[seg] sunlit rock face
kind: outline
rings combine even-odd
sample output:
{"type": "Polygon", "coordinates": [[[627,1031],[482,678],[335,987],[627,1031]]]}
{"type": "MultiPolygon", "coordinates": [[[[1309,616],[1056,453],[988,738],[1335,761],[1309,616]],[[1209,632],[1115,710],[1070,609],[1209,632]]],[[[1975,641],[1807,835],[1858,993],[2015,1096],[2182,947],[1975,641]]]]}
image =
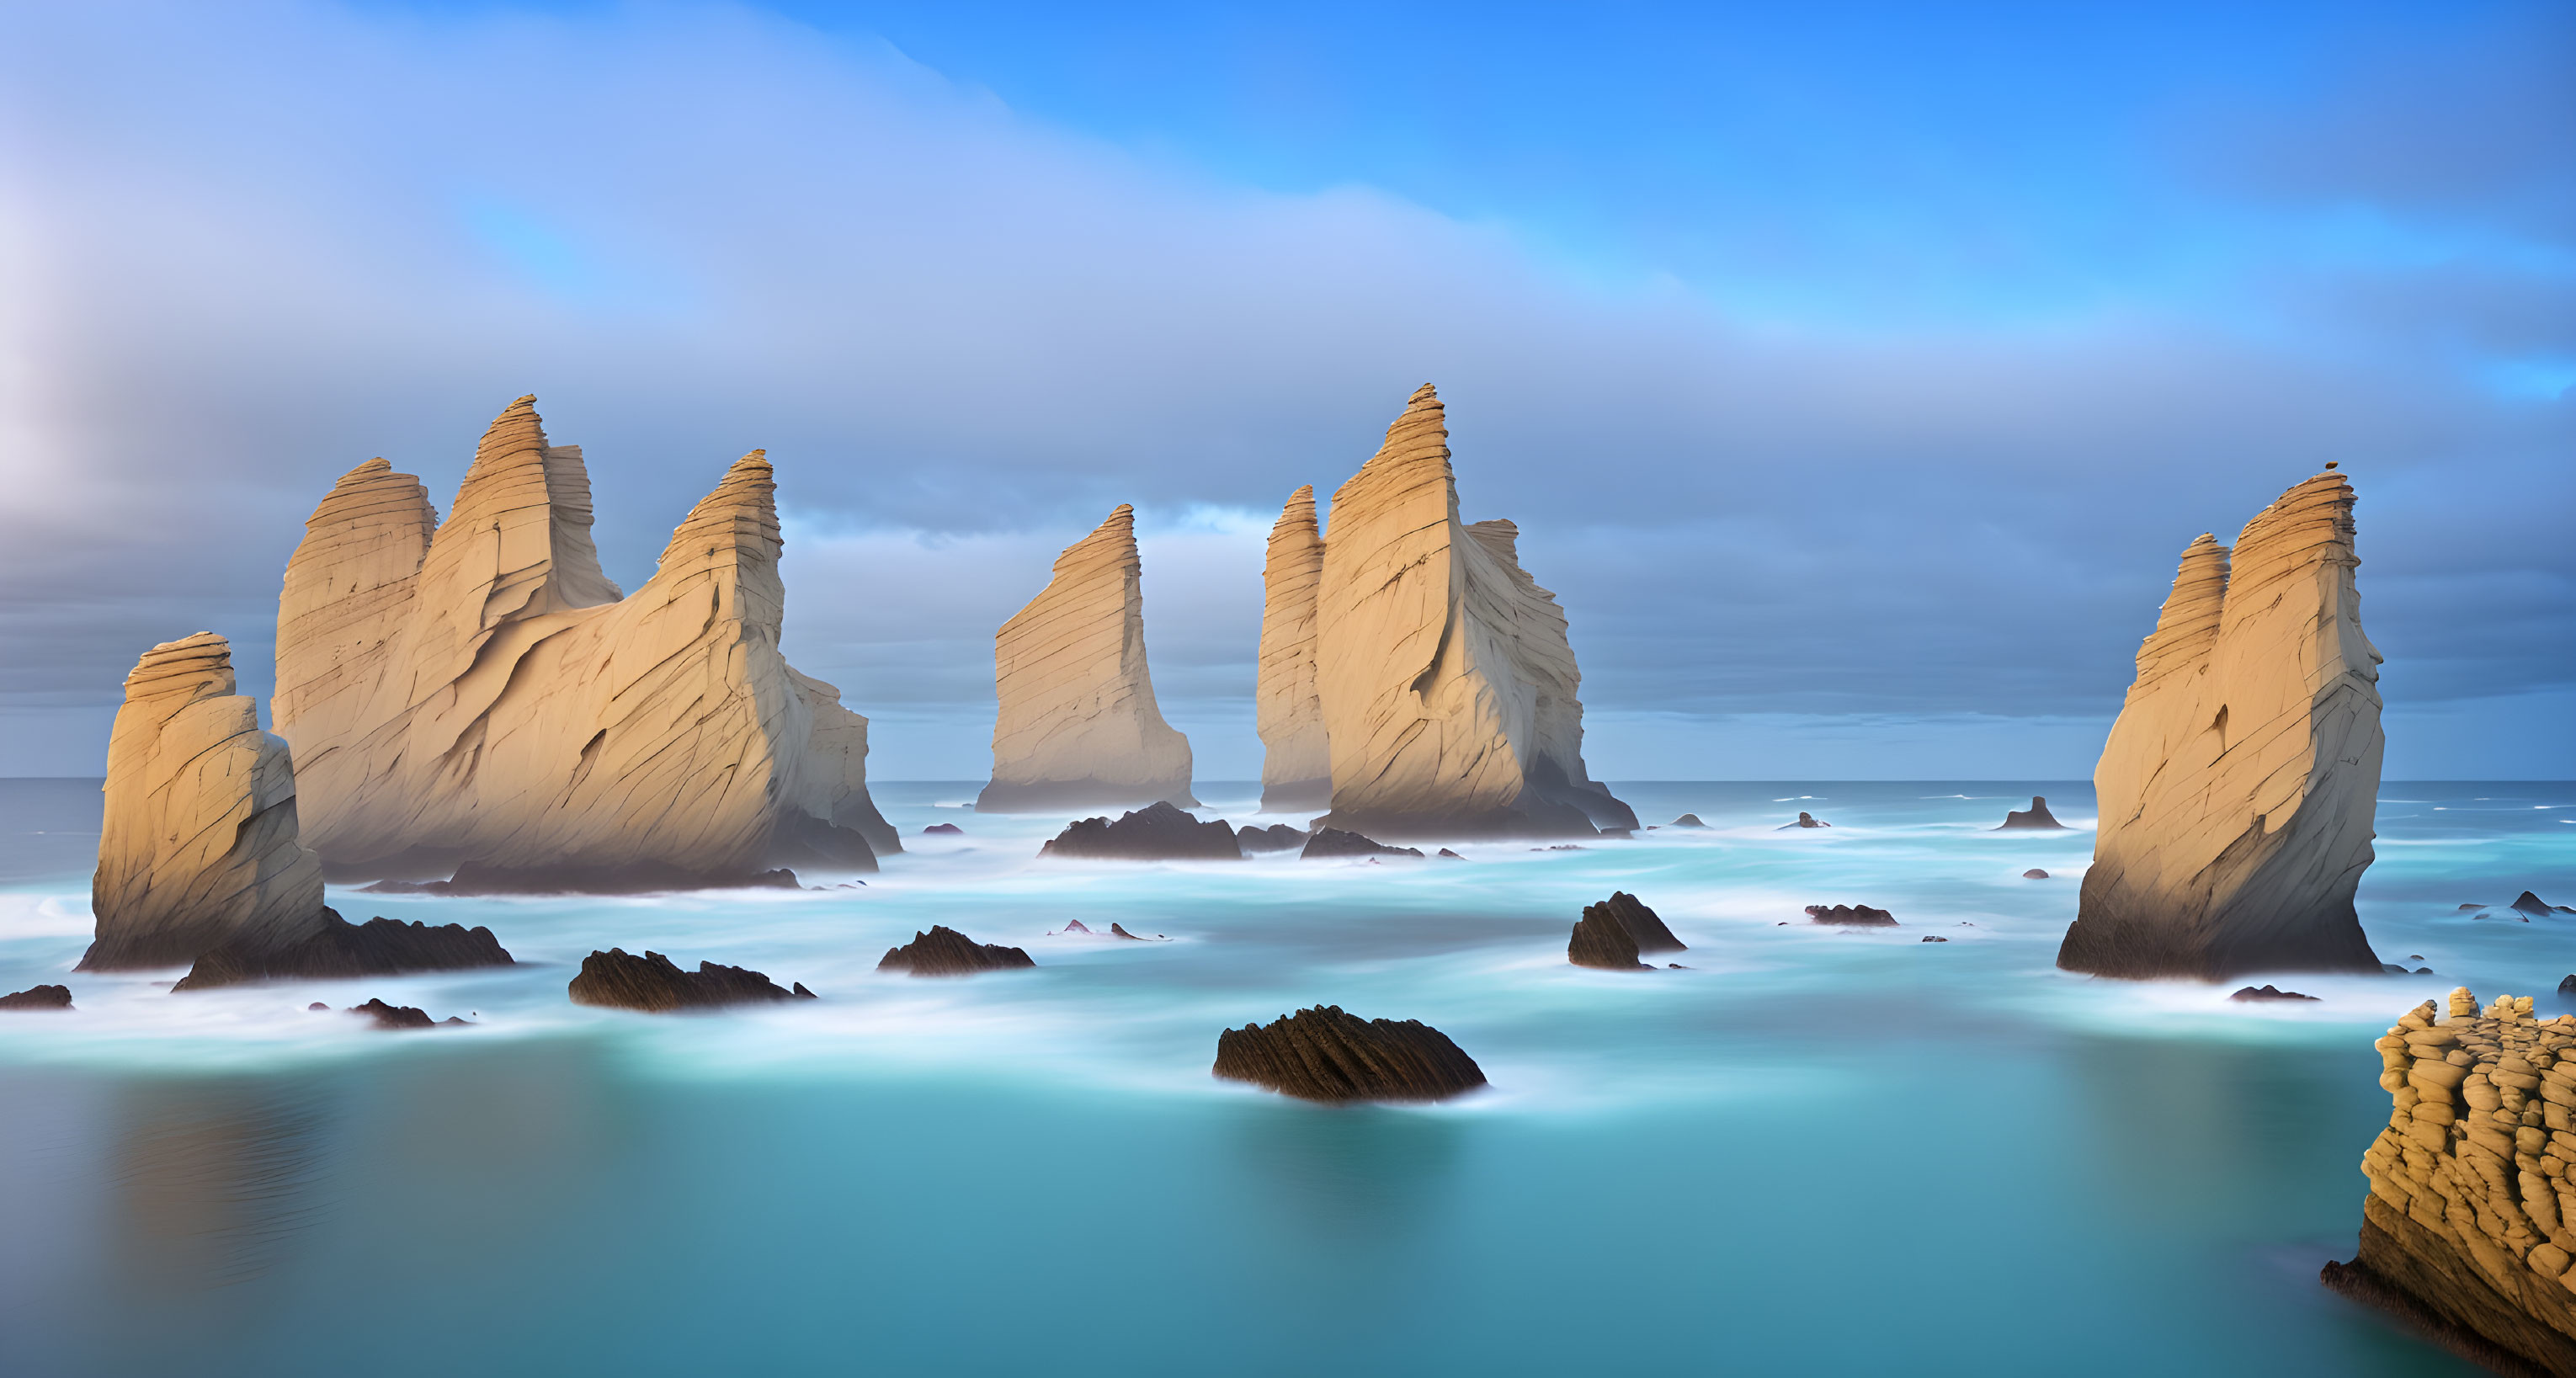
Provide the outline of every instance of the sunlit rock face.
{"type": "Polygon", "coordinates": [[[109,749],[99,860],[93,883],[94,941],[79,967],[100,970],[182,964],[229,940],[260,947],[289,945],[323,923],[323,877],[317,856],[299,842],[296,780],[286,742],[259,729],[255,700],[237,694],[226,638],[201,633],[147,650],[125,681],[125,700],[114,721],[109,749]]]}
{"type": "Polygon", "coordinates": [[[1122,504],[1093,532],[1061,553],[1047,588],[998,629],[995,654],[998,713],[993,741],[994,773],[977,800],[978,810],[1002,812],[1161,802],[1191,808],[1192,753],[1187,738],[1164,721],[1155,700],[1145,647],[1140,562],[1134,536],[1132,507],[1122,504]]]}
{"type": "Polygon", "coordinates": [[[2531,997],[2504,997],[2482,1012],[2468,988],[2452,992],[2446,1021],[2430,1000],[2407,1014],[2377,1042],[2393,1114],[2361,1160],[2369,1184],[2356,1259],[2324,1266],[2322,1278],[2334,1290],[2393,1312],[2498,1373],[2576,1373],[2576,1238],[2567,1213],[2576,1206],[2576,1118],[2576,1017],[2535,1020],[2531,997]]]}
{"type": "Polygon", "coordinates": [[[1631,810],[1589,779],[1582,758],[1580,679],[1561,608],[1517,563],[1517,528],[1509,521],[1461,522],[1441,401],[1428,385],[1417,391],[1376,455],[1333,496],[1317,600],[1317,688],[1331,765],[1331,826],[1387,838],[1461,835],[1573,836],[1638,826],[1631,810]]]}
{"type": "Polygon", "coordinates": [[[2369,863],[2383,746],[2375,653],[2358,620],[2352,489],[2331,471],[2293,487],[2245,527],[2232,554],[2206,534],[2188,546],[2156,628],[2138,653],[2136,677],[2095,772],[2100,827],[2077,918],[2061,946],[2060,967],[2112,976],[2222,979],[2263,970],[2382,970],[2358,923],[2352,897],[2369,863]]]}
{"type": "Polygon", "coordinates": [[[317,509],[285,575],[278,634],[277,727],[296,748],[307,840],[335,878],[424,877],[468,867],[487,883],[612,888],[641,868],[677,883],[721,883],[783,864],[872,869],[874,851],[900,849],[864,792],[865,720],[838,705],[836,690],[793,671],[778,651],[784,601],[772,469],[761,451],[744,456],[674,532],[653,577],[629,597],[603,575],[591,537],[591,494],[579,447],[547,445],[532,398],[520,398],[491,425],[444,524],[417,481],[374,459],[347,474],[317,509]]]}
{"type": "Polygon", "coordinates": [[[1265,604],[1259,652],[1257,728],[1265,747],[1262,806],[1266,812],[1326,808],[1331,800],[1330,759],[1316,675],[1316,604],[1324,567],[1324,551],[1311,486],[1301,486],[1289,499],[1270,536],[1265,567],[1265,604]]]}

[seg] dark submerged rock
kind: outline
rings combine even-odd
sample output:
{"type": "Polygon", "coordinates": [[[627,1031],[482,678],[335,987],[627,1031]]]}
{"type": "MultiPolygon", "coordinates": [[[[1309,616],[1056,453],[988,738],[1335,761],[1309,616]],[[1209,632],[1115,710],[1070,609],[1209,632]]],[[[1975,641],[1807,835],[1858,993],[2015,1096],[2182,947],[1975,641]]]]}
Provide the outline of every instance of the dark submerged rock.
{"type": "Polygon", "coordinates": [[[1457,860],[1465,860],[1462,855],[1448,848],[1444,847],[1439,849],[1434,855],[1438,858],[1457,860]]]}
{"type": "Polygon", "coordinates": [[[1068,921],[1067,925],[1060,933],[1065,934],[1071,934],[1078,933],[1090,935],[1094,932],[1077,919],[1068,921]]]}
{"type": "Polygon", "coordinates": [[[1283,823],[1263,827],[1245,828],[1237,831],[1236,840],[1244,853],[1285,851],[1303,846],[1308,839],[1308,832],[1283,823]]]}
{"type": "Polygon", "coordinates": [[[1599,904],[1586,908],[1571,932],[1567,954],[1569,964],[1597,969],[1616,970],[1648,970],[1640,960],[1637,942],[1616,916],[1599,904]]]}
{"type": "Polygon", "coordinates": [[[2557,988],[2558,995],[2566,996],[2576,996],[2576,974],[2570,974],[2562,979],[2557,988]]]}
{"type": "Polygon", "coordinates": [[[2464,903],[2457,906],[2457,912],[2471,912],[2483,909],[2488,906],[2472,903],[2464,903]]]}
{"type": "Polygon", "coordinates": [[[1878,926],[1895,926],[1897,922],[1891,912],[1866,906],[1836,905],[1832,906],[1811,905],[1804,907],[1812,922],[1822,924],[1878,926]]]}
{"type": "Polygon", "coordinates": [[[1796,821],[1782,825],[1774,830],[1788,830],[1794,828],[1812,828],[1831,827],[1830,823],[1814,818],[1810,812],[1801,811],[1796,821]]]}
{"type": "Polygon", "coordinates": [[[1605,912],[1626,930],[1640,955],[1689,950],[1669,929],[1655,912],[1628,892],[1614,892],[1612,896],[1596,905],[1587,906],[1583,912],[1588,917],[1597,910],[1605,912]]]}
{"type": "Polygon", "coordinates": [[[40,984],[25,990],[0,997],[0,1010],[69,1010],[73,1008],[71,994],[67,986],[58,984],[40,984]]]}
{"type": "Polygon", "coordinates": [[[2020,829],[2063,830],[2064,825],[2057,821],[2049,811],[2044,797],[2033,795],[2030,809],[2022,811],[2008,811],[2005,821],[1995,830],[2020,829]]]}
{"type": "Polygon", "coordinates": [[[2509,906],[2514,912],[2529,917],[2550,917],[2555,912],[2551,906],[2538,898],[2534,892],[2525,889],[2509,906]]]}
{"type": "Polygon", "coordinates": [[[174,991],[196,990],[267,979],[305,978],[335,979],[515,964],[487,927],[467,928],[460,924],[432,926],[416,921],[407,924],[380,916],[354,926],[326,908],[321,929],[302,940],[282,948],[263,949],[236,941],[223,944],[200,956],[187,975],[173,986],[174,991]]]}
{"type": "Polygon", "coordinates": [[[1110,935],[1115,938],[1138,941],[1169,941],[1164,935],[1157,934],[1153,939],[1146,939],[1124,929],[1120,923],[1113,922],[1110,931],[1110,935]]]}
{"type": "Polygon", "coordinates": [[[1424,1101],[1445,1099],[1487,1084],[1487,1079],[1473,1059],[1444,1034],[1415,1020],[1361,1019],[1333,1006],[1317,1006],[1284,1016],[1269,1025],[1252,1024],[1220,1032],[1213,1074],[1312,1100],[1335,1103],[1367,1100],[1424,1101]]]}
{"type": "Polygon", "coordinates": [[[1707,826],[1695,813],[1685,813],[1675,818],[1669,826],[1680,828],[1701,829],[1707,826]]]}
{"type": "Polygon", "coordinates": [[[1037,965],[1023,949],[995,944],[979,944],[956,930],[936,925],[926,932],[917,932],[913,942],[887,950],[877,969],[881,971],[905,971],[916,977],[966,975],[984,971],[1027,968],[1037,965]]]}
{"type": "Polygon", "coordinates": [[[1926,935],[1920,941],[1924,943],[1945,943],[1949,941],[1946,937],[1926,935]]]}
{"type": "Polygon", "coordinates": [[[956,824],[945,822],[926,826],[922,830],[923,835],[935,835],[944,836],[964,834],[964,830],[956,824]]]}
{"type": "Polygon", "coordinates": [[[2248,986],[2235,991],[2229,998],[2233,1001],[2247,1002],[2262,1001],[2316,1001],[2316,997],[2293,991],[2283,990],[2269,984],[2258,987],[2248,986]]]}
{"type": "Polygon", "coordinates": [[[1300,854],[1302,859],[1313,859],[1358,856],[1391,855],[1421,858],[1424,854],[1416,848],[1391,846],[1377,842],[1361,834],[1324,826],[1316,830],[1308,840],[1300,854]]]}
{"type": "Polygon", "coordinates": [[[464,1026],[469,1022],[453,1016],[443,1021],[435,1020],[421,1008],[390,1005],[380,998],[372,998],[364,1004],[351,1008],[346,1012],[369,1017],[375,1028],[383,1030],[425,1029],[443,1026],[464,1026]]]}
{"type": "Polygon", "coordinates": [[[1143,809],[1129,811],[1114,822],[1104,816],[1078,820],[1042,847],[1040,856],[1083,859],[1161,860],[1240,859],[1244,855],[1233,828],[1222,819],[1204,823],[1168,802],[1157,801],[1143,809]]]}
{"type": "Polygon", "coordinates": [[[2045,869],[2033,868],[2022,873],[2022,878],[2029,879],[2050,879],[2050,874],[2045,869]]]}
{"type": "Polygon", "coordinates": [[[738,967],[701,962],[696,973],[681,969],[663,954],[647,951],[641,958],[614,947],[606,952],[595,951],[584,959],[580,973],[569,983],[568,991],[573,1003],[659,1012],[814,997],[799,983],[792,992],[774,985],[764,973],[738,967]]]}

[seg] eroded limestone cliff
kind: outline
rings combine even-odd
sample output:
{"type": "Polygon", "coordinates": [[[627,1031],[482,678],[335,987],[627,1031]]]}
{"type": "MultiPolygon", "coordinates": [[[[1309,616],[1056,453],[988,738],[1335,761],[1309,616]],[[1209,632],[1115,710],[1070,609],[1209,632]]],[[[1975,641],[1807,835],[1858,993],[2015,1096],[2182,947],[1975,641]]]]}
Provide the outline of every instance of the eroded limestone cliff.
{"type": "Polygon", "coordinates": [[[2138,651],[2136,677],[2096,769],[2099,829],[2076,920],[2061,946],[2060,967],[2112,976],[2222,979],[2262,970],[2381,970],[2353,910],[2353,894],[2372,857],[2372,824],[2382,753],[2376,652],[2362,631],[2358,613],[2352,491],[2341,475],[2329,471],[2293,487],[2245,527],[2232,554],[2205,534],[2187,548],[2157,626],[2138,651]]]}
{"type": "Polygon", "coordinates": [[[1335,493],[1317,597],[1317,688],[1331,765],[1331,825],[1385,838],[1470,834],[1566,836],[1637,827],[1633,812],[1588,778],[1582,758],[1580,677],[1556,599],[1519,566],[1512,522],[1461,522],[1442,404],[1428,384],[1416,392],[1375,456],[1335,493]]]}
{"type": "Polygon", "coordinates": [[[299,842],[297,788],[286,742],[259,729],[255,700],[236,694],[227,638],[203,632],[147,650],[125,680],[125,700],[114,721],[109,749],[99,860],[93,883],[94,941],[78,965],[85,970],[107,970],[187,963],[227,940],[260,947],[289,945],[323,925],[324,880],[317,856],[299,842]]]}
{"type": "Polygon", "coordinates": [[[654,575],[630,597],[604,576],[591,537],[591,494],[579,447],[548,445],[531,397],[518,399],[488,429],[444,524],[417,481],[374,459],[347,474],[317,509],[286,573],[279,620],[277,725],[296,748],[307,840],[336,878],[413,878],[468,871],[487,887],[723,883],[782,864],[872,869],[874,852],[901,846],[865,796],[865,720],[838,705],[836,690],[793,671],[778,652],[784,601],[772,469],[761,451],[744,456],[674,532],[654,575]]]}
{"type": "Polygon", "coordinates": [[[1186,737],[1165,722],[1155,701],[1144,642],[1141,573],[1130,506],[1121,504],[1092,533],[1062,552],[1047,588],[998,629],[995,654],[998,713],[993,741],[994,775],[978,797],[978,810],[1004,812],[1160,801],[1191,808],[1192,754],[1186,737]]]}
{"type": "Polygon", "coordinates": [[[1318,527],[1312,485],[1299,487],[1290,497],[1269,538],[1265,571],[1265,602],[1259,653],[1257,728],[1265,747],[1262,806],[1266,812],[1325,808],[1331,801],[1331,765],[1321,705],[1316,686],[1316,609],[1326,550],[1318,527]]]}

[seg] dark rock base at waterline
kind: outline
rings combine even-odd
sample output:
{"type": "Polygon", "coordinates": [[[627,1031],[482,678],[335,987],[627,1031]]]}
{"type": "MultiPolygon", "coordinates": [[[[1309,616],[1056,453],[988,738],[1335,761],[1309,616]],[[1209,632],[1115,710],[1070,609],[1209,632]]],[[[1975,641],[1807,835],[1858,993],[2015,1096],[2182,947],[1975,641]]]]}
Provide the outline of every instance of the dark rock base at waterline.
{"type": "Polygon", "coordinates": [[[1897,922],[1891,912],[1864,905],[1851,906],[1838,904],[1833,906],[1809,905],[1804,909],[1812,922],[1820,924],[1854,926],[1895,926],[1897,922]]]}
{"type": "Polygon", "coordinates": [[[1158,802],[1142,809],[1129,811],[1113,821],[1103,815],[1077,820],[1041,847],[1041,857],[1128,860],[1241,860],[1243,853],[1232,827],[1222,819],[1204,823],[1170,803],[1158,802]]]}
{"type": "Polygon", "coordinates": [[[701,961],[697,972],[686,972],[661,953],[648,951],[639,957],[614,948],[604,952],[595,951],[584,959],[580,973],[569,983],[568,993],[573,1003],[659,1012],[815,997],[799,982],[790,990],[780,988],[762,972],[701,961]]]}
{"type": "MultiPolygon", "coordinates": [[[[889,949],[876,968],[881,971],[904,971],[916,977],[967,975],[985,971],[1030,968],[1036,965],[1023,949],[996,944],[981,944],[946,926],[935,926],[927,932],[917,932],[913,942],[889,949]]],[[[1129,938],[1134,937],[1113,923],[1113,936],[1129,938]]]]}
{"type": "Polygon", "coordinates": [[[445,1020],[435,1020],[425,1011],[416,1007],[390,1005],[380,998],[372,998],[364,1004],[350,1008],[347,1013],[369,1017],[375,1028],[382,1030],[404,1030],[466,1025],[468,1021],[452,1016],[445,1020]]]}
{"type": "Polygon", "coordinates": [[[451,924],[436,926],[377,917],[354,926],[329,909],[323,910],[323,927],[303,940],[282,948],[260,949],[237,942],[226,943],[200,956],[187,975],[173,986],[174,991],[196,990],[268,979],[333,979],[508,965],[515,963],[488,928],[451,924]]]}
{"type": "Polygon", "coordinates": [[[1331,1103],[1359,1101],[1425,1101],[1445,1099],[1488,1084],[1480,1066],[1443,1033],[1417,1021],[1363,1020],[1334,1006],[1316,1006],[1282,1017],[1267,1026],[1256,1024],[1220,1032],[1213,1075],[1245,1081],[1300,1098],[1331,1103]]]}
{"type": "Polygon", "coordinates": [[[37,1010],[69,1010],[73,1008],[71,994],[67,986],[56,984],[40,984],[23,991],[0,996],[0,1010],[32,1011],[37,1010]]]}
{"type": "MultiPolygon", "coordinates": [[[[2319,1281],[2341,1295],[2390,1315],[2456,1355],[2509,1378],[2545,1378],[2576,1373],[2576,1340],[2497,1291],[2472,1261],[2459,1257],[2449,1244],[2374,1196],[2367,1198],[2357,1257],[2349,1263],[2327,1262],[2319,1281]]],[[[2560,1298],[2538,1297],[2538,1304],[2568,1315],[2572,1304],[2560,1288],[2560,1298]]]]}
{"type": "Polygon", "coordinates": [[[1300,854],[1301,859],[1320,859],[1357,856],[1390,855],[1420,858],[1424,855],[1419,849],[1384,844],[1362,834],[1338,828],[1319,826],[1307,840],[1300,854]]]}
{"type": "Polygon", "coordinates": [[[1639,949],[1634,937],[1624,925],[1601,905],[1588,906],[1571,931],[1567,953],[1568,963],[1583,967],[1608,970],[1649,970],[1639,959],[1639,949]]]}

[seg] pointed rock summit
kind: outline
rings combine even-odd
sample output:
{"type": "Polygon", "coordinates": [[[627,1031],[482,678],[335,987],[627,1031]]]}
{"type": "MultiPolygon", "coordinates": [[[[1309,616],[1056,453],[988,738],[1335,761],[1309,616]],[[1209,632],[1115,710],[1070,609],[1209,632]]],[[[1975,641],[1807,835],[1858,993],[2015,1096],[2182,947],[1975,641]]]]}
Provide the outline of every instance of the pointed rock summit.
{"type": "Polygon", "coordinates": [[[324,922],[324,883],[318,857],[299,843],[296,786],[286,742],[259,729],[255,700],[236,694],[227,638],[205,631],[146,651],[125,681],[125,700],[114,721],[109,749],[99,860],[93,883],[94,942],[78,965],[88,971],[184,964],[223,942],[282,948],[318,931],[324,922]]]}
{"type": "Polygon", "coordinates": [[[279,620],[277,726],[297,750],[307,839],[335,879],[473,877],[479,888],[608,889],[735,882],[781,864],[874,869],[874,852],[901,846],[864,791],[865,720],[841,706],[832,687],[795,672],[778,652],[784,601],[772,469],[762,451],[744,456],[674,532],[654,576],[630,597],[604,576],[591,535],[591,490],[579,447],[547,445],[532,397],[521,397],[490,426],[443,525],[417,481],[374,459],[347,474],[316,511],[286,573],[279,620]]]}
{"type": "Polygon", "coordinates": [[[1317,522],[1311,484],[1292,493],[1270,535],[1265,570],[1265,604],[1260,645],[1257,702],[1258,732],[1266,748],[1261,809],[1274,812],[1328,807],[1331,799],[1330,756],[1316,682],[1316,600],[1323,573],[1325,546],[1317,522]]]}
{"type": "Polygon", "coordinates": [[[2382,971],[2358,923],[2352,897],[2372,857],[2372,826],[2383,748],[2376,653],[2358,620],[2352,491],[2341,474],[2323,473],[2292,488],[2245,526],[2232,553],[2205,534],[2185,549],[2171,594],[2137,657],[2137,674],[2094,774],[2100,820],[2077,918],[2060,947],[2059,966],[2106,976],[2223,979],[2258,971],[2382,971]]]}
{"type": "Polygon", "coordinates": [[[1044,811],[1065,807],[1164,802],[1191,808],[1192,754],[1186,737],[1165,722],[1155,700],[1145,651],[1140,562],[1134,537],[1132,507],[1121,504],[1096,530],[1061,553],[1046,589],[998,629],[995,654],[998,712],[993,741],[994,769],[976,807],[987,812],[1044,811]]]}
{"type": "Polygon", "coordinates": [[[1333,781],[1329,826],[1386,838],[1460,835],[1573,836],[1636,828],[1634,812],[1588,778],[1583,761],[1579,675],[1561,608],[1517,562],[1517,528],[1509,521],[1461,522],[1441,401],[1425,384],[1389,429],[1381,450],[1335,493],[1317,597],[1316,677],[1333,781]]]}

